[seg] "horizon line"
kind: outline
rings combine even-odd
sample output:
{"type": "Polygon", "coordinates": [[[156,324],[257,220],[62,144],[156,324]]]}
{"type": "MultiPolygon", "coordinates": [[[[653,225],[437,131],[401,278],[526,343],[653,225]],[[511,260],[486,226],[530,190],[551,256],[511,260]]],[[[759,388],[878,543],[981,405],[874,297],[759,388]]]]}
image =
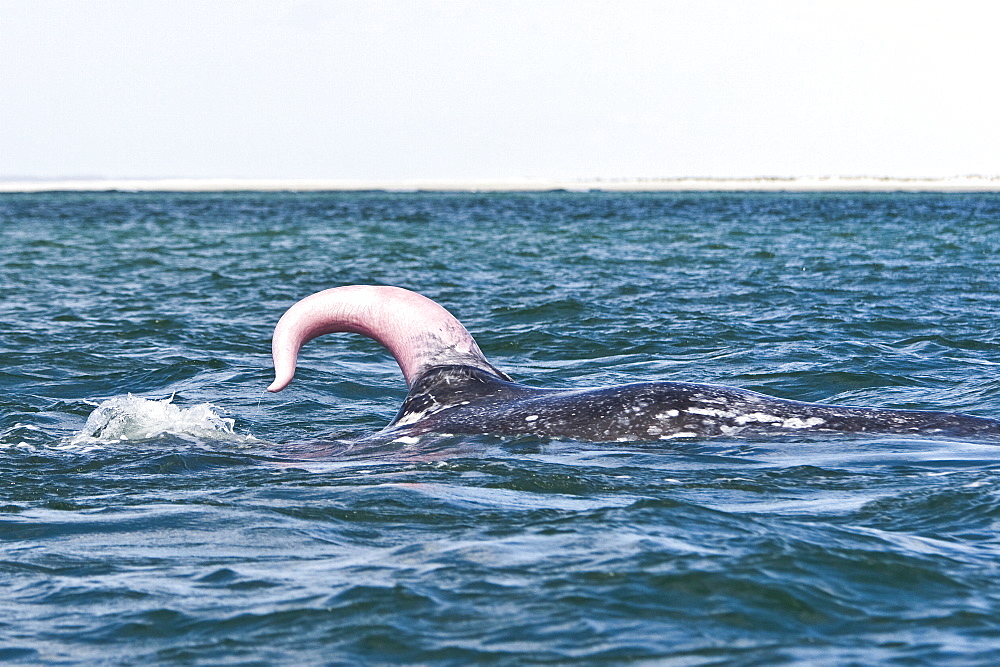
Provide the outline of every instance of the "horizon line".
{"type": "Polygon", "coordinates": [[[1000,192],[1000,176],[967,175],[946,177],[824,176],[692,177],[548,178],[436,179],[432,178],[412,179],[204,178],[0,178],[0,193],[85,192],[255,192],[295,191],[300,192],[350,192],[373,191],[398,192],[539,192],[564,190],[574,192],[600,191],[615,192],[704,192],[720,191],[741,192],[894,192],[1000,192]]]}

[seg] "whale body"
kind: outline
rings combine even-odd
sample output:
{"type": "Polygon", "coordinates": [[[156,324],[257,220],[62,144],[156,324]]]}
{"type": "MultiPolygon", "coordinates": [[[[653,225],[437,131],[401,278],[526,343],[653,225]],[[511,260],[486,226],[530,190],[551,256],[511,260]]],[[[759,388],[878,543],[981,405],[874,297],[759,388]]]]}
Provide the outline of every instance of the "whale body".
{"type": "Polygon", "coordinates": [[[458,434],[532,435],[595,441],[647,441],[689,437],[778,435],[804,432],[937,435],[980,438],[1000,438],[1000,421],[949,412],[852,407],[787,400],[729,386],[681,382],[643,382],[596,389],[545,389],[519,384],[488,362],[467,329],[443,307],[428,298],[402,288],[382,286],[347,286],[320,291],[291,306],[277,323],[272,340],[275,379],[267,391],[280,391],[292,381],[300,346],[319,335],[336,332],[356,332],[378,341],[396,358],[409,390],[400,410],[384,431],[399,435],[458,434]]]}

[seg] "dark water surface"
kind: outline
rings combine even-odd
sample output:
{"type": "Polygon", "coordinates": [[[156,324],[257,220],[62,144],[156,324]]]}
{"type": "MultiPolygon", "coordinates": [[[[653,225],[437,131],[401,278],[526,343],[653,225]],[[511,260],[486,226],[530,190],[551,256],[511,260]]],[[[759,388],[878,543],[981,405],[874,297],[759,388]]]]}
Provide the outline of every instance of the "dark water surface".
{"type": "Polygon", "coordinates": [[[0,195],[0,659],[27,664],[621,663],[701,664],[997,664],[1000,653],[1000,446],[929,438],[804,436],[770,441],[729,439],[609,444],[481,437],[351,446],[350,438],[375,432],[392,418],[406,390],[392,358],[367,338],[328,336],[307,345],[293,386],[270,396],[269,333],[286,307],[314,291],[344,284],[399,284],[438,300],[463,321],[493,363],[528,385],[578,387],[642,380],[711,381],[802,400],[1000,415],[1000,195],[854,194],[113,194],[0,195]]]}

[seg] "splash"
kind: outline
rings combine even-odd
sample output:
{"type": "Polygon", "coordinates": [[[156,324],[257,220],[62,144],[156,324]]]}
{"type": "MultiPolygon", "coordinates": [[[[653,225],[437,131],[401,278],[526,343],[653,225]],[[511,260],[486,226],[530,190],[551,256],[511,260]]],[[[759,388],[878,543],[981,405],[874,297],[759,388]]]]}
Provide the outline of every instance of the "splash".
{"type": "Polygon", "coordinates": [[[173,396],[163,400],[149,400],[129,394],[125,397],[117,397],[102,401],[90,415],[82,430],[69,440],[72,445],[92,444],[106,442],[150,439],[164,434],[229,439],[246,439],[234,432],[235,420],[221,416],[217,407],[207,403],[198,404],[188,408],[182,408],[172,404],[173,396]]]}

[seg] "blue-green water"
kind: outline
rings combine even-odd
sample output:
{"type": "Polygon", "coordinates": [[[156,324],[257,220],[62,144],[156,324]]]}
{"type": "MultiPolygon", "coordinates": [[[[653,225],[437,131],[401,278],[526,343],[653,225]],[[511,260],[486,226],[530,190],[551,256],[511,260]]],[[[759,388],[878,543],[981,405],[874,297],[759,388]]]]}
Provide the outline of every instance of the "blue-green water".
{"type": "Polygon", "coordinates": [[[394,284],[434,297],[463,321],[493,363],[528,385],[578,387],[642,380],[711,381],[801,400],[956,411],[1000,417],[1000,199],[998,195],[549,194],[118,194],[0,195],[0,659],[29,664],[559,663],[754,664],[996,664],[1000,650],[1000,446],[937,439],[814,436],[776,441],[706,440],[613,444],[476,437],[350,447],[343,441],[378,430],[392,418],[406,390],[392,358],[366,338],[339,334],[305,347],[296,381],[282,394],[268,395],[270,330],[287,306],[314,291],[343,284],[394,284]]]}

